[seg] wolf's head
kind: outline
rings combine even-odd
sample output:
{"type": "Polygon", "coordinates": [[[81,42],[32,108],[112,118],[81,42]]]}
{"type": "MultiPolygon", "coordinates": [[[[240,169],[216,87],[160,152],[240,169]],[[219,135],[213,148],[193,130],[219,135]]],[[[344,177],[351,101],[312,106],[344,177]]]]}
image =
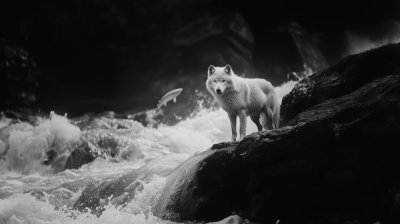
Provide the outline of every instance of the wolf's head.
{"type": "Polygon", "coordinates": [[[233,91],[234,90],[236,85],[235,81],[233,77],[234,74],[230,65],[229,64],[224,67],[215,67],[212,65],[209,66],[208,71],[208,78],[206,83],[207,89],[211,92],[213,92],[219,95],[221,95],[227,92],[233,91]]]}

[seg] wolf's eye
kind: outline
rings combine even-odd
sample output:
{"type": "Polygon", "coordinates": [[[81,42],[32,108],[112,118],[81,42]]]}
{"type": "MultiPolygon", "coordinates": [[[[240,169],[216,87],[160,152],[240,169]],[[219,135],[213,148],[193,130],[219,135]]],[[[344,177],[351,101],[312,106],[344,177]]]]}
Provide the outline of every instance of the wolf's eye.
{"type": "Polygon", "coordinates": [[[217,82],[215,79],[214,82],[217,82]]]}
{"type": "Polygon", "coordinates": [[[222,82],[227,82],[224,80],[222,80],[222,82]]]}

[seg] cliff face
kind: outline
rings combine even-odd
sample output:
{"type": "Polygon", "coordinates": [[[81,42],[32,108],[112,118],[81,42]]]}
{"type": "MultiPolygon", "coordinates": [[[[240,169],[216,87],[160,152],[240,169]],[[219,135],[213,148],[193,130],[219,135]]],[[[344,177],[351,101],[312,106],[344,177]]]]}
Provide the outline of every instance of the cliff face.
{"type": "Polygon", "coordinates": [[[173,220],[201,220],[212,221],[224,218],[235,212],[252,221],[264,223],[275,223],[278,219],[284,223],[345,223],[346,221],[364,223],[380,222],[387,223],[396,223],[400,221],[398,201],[400,178],[400,138],[400,44],[391,44],[356,55],[349,56],[335,65],[299,82],[292,91],[283,100],[281,114],[284,126],[280,129],[255,133],[248,136],[238,144],[225,144],[215,145],[204,153],[194,156],[182,164],[169,175],[166,186],[159,202],[154,211],[156,215],[173,220]]]}

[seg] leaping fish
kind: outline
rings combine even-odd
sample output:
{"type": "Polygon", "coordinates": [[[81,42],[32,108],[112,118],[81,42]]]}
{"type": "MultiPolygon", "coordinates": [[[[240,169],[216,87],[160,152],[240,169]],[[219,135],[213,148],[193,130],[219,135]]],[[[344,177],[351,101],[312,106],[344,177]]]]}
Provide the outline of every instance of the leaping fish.
{"type": "Polygon", "coordinates": [[[160,99],[158,104],[157,105],[157,109],[160,109],[162,105],[167,106],[167,102],[168,102],[172,100],[176,103],[176,97],[182,92],[182,88],[178,88],[178,89],[173,90],[167,93],[160,99]]]}

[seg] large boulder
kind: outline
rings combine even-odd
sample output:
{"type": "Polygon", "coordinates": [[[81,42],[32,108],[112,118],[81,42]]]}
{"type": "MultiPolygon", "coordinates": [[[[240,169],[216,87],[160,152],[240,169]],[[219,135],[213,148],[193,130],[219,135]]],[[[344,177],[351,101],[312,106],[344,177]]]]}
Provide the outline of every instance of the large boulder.
{"type": "Polygon", "coordinates": [[[359,54],[343,60],[337,64],[300,82],[286,98],[283,113],[287,125],[279,129],[255,133],[247,136],[237,146],[233,144],[219,145],[191,158],[171,173],[168,177],[166,186],[154,211],[156,215],[176,221],[191,220],[215,221],[228,216],[233,212],[252,221],[264,223],[315,223],[344,223],[348,221],[358,223],[399,223],[398,201],[400,178],[400,142],[399,138],[400,130],[400,44],[392,44],[380,48],[359,54]],[[350,68],[345,72],[338,72],[338,68],[350,68]],[[304,83],[308,83],[308,89],[304,91],[304,83]],[[295,96],[297,94],[302,100],[302,104],[295,96]],[[319,81],[324,77],[324,82],[319,81]]]}
{"type": "Polygon", "coordinates": [[[177,221],[186,220],[211,220],[215,221],[225,218],[233,211],[239,210],[241,205],[245,201],[237,194],[244,187],[243,182],[239,177],[244,176],[240,167],[240,162],[232,151],[237,144],[222,143],[213,146],[208,150],[202,153],[194,155],[180,165],[169,175],[159,200],[153,211],[155,215],[165,219],[177,221]]]}
{"type": "Polygon", "coordinates": [[[299,114],[292,126],[287,126],[279,130],[255,134],[239,145],[235,151],[238,155],[242,155],[243,166],[250,178],[245,190],[250,218],[272,222],[277,219],[289,221],[293,223],[297,221],[319,221],[327,223],[335,223],[331,220],[336,216],[351,220],[356,219],[367,222],[391,220],[391,212],[398,213],[393,205],[398,191],[397,186],[400,181],[400,164],[398,163],[400,143],[398,136],[400,132],[400,77],[396,75],[378,79],[351,94],[325,102],[299,114]]]}
{"type": "Polygon", "coordinates": [[[283,126],[290,120],[303,111],[327,100],[349,94],[377,78],[397,74],[400,70],[400,44],[389,44],[379,48],[365,52],[361,54],[347,56],[334,65],[328,68],[313,74],[311,78],[301,80],[291,92],[283,98],[281,108],[281,126],[283,126]]]}
{"type": "Polygon", "coordinates": [[[109,152],[107,151],[103,151],[94,146],[92,143],[84,141],[76,147],[68,157],[65,163],[65,169],[79,169],[82,165],[87,164],[93,161],[97,158],[99,157],[104,158],[109,158],[110,154],[106,152],[109,152]]]}

